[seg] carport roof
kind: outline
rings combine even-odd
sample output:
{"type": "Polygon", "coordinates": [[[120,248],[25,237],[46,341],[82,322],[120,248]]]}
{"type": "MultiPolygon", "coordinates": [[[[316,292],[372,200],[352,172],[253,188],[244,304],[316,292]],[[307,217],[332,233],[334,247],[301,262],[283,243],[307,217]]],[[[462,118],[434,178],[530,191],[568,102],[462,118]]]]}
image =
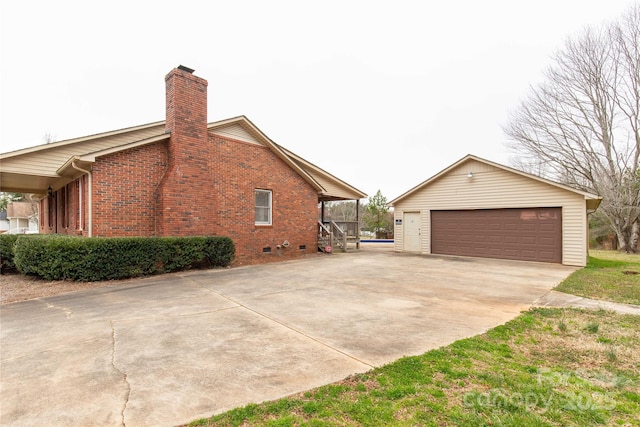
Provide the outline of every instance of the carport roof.
{"type": "Polygon", "coordinates": [[[599,196],[588,192],[583,191],[531,174],[496,163],[471,154],[469,154],[458,161],[404,193],[390,202],[389,205],[393,206],[402,200],[426,187],[446,174],[453,169],[471,160],[487,164],[497,168],[541,182],[550,185],[584,196],[589,210],[596,210],[603,198],[599,196]]]}

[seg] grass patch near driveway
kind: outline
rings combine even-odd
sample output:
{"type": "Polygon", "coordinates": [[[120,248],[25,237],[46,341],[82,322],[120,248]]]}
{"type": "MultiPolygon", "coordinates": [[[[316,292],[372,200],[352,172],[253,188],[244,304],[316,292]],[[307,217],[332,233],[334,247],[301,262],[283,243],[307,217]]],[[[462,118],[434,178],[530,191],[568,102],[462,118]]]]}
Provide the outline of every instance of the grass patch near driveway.
{"type": "Polygon", "coordinates": [[[575,272],[554,289],[558,291],[588,298],[640,305],[640,254],[626,254],[613,251],[591,250],[587,267],[575,272]]]}
{"type": "Polygon", "coordinates": [[[640,316],[620,315],[604,311],[538,308],[525,312],[515,319],[484,334],[469,338],[415,357],[407,357],[363,374],[354,375],[342,381],[275,401],[248,405],[211,418],[192,422],[192,426],[308,426],[359,425],[368,426],[391,425],[403,426],[504,425],[522,426],[607,425],[640,425],[640,316]]]}

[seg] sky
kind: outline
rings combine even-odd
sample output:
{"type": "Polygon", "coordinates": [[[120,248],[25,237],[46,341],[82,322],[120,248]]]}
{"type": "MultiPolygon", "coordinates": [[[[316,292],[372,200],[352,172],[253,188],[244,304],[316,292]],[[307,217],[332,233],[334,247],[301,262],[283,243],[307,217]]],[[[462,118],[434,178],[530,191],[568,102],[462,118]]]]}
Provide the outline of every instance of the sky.
{"type": "Polygon", "coordinates": [[[617,18],[631,6],[632,0],[442,1],[280,1],[113,0],[108,2],[32,0],[0,2],[1,29],[0,88],[0,153],[43,144],[48,136],[58,141],[159,121],[165,118],[165,75],[180,64],[195,69],[195,75],[208,80],[208,118],[209,122],[245,115],[272,140],[373,197],[379,189],[389,202],[470,153],[508,166],[514,160],[502,128],[532,87],[542,81],[554,55],[569,37],[576,37],[588,26],[598,26],[617,18]]]}

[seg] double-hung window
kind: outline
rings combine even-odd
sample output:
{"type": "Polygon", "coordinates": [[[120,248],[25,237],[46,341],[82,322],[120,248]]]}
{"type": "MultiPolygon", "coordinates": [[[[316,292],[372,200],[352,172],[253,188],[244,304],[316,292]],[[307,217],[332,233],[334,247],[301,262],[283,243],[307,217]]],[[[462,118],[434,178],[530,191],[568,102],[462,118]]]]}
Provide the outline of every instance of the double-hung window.
{"type": "Polygon", "coordinates": [[[255,225],[272,225],[272,191],[260,189],[255,189],[255,225]]]}

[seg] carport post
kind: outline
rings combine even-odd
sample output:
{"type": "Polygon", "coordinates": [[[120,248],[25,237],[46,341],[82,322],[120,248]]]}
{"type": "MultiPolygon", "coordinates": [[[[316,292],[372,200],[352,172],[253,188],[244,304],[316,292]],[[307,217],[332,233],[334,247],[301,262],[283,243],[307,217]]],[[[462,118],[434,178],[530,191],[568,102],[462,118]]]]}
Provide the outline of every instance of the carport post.
{"type": "Polygon", "coordinates": [[[356,200],[356,249],[360,249],[360,232],[359,211],[359,205],[360,199],[356,200]]]}

